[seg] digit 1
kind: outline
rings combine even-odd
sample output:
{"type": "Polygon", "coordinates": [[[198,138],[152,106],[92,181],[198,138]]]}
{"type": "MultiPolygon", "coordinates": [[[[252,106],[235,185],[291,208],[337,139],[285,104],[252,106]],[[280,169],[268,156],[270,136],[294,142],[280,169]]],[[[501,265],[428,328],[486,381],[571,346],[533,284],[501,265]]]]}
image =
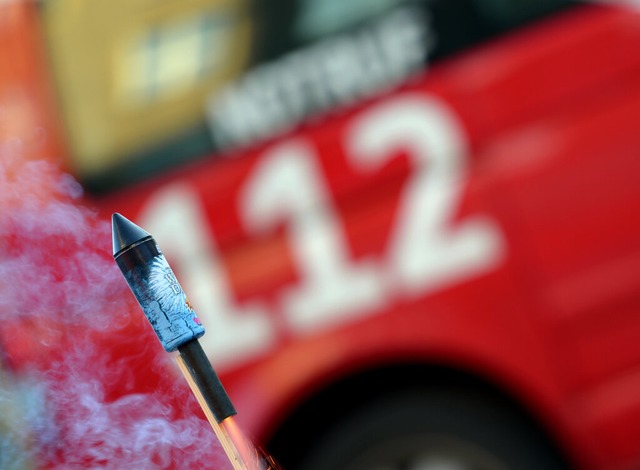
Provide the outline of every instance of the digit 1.
{"type": "Polygon", "coordinates": [[[257,234],[273,230],[277,224],[286,221],[292,250],[303,282],[283,294],[283,308],[292,329],[301,332],[349,321],[381,303],[380,275],[371,262],[364,261],[354,265],[351,259],[340,221],[334,210],[313,150],[300,139],[280,144],[266,152],[258,163],[244,189],[240,210],[247,228],[250,232],[257,234]]]}
{"type": "Polygon", "coordinates": [[[141,225],[147,229],[159,243],[180,279],[186,293],[206,328],[206,332],[200,341],[208,355],[215,357],[216,365],[220,369],[253,357],[269,349],[275,342],[275,333],[267,311],[260,305],[248,305],[241,308],[236,305],[220,260],[214,237],[207,222],[200,197],[194,189],[186,184],[174,184],[163,189],[152,196],[140,215],[141,225]]]}

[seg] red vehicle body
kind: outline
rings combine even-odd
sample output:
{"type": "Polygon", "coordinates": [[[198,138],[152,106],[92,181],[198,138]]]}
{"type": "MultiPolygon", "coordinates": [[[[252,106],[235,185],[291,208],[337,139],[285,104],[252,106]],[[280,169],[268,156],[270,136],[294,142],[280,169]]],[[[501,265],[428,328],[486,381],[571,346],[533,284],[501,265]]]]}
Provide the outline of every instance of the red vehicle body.
{"type": "MultiPolygon", "coordinates": [[[[420,390],[425,401],[455,395],[481,409],[500,410],[527,426],[550,454],[559,454],[567,465],[586,469],[632,469],[640,467],[640,136],[640,15],[623,7],[577,6],[441,62],[422,75],[316,123],[305,124],[283,136],[212,159],[203,159],[104,195],[85,198],[106,217],[116,210],[154,234],[209,332],[202,341],[237,408],[241,427],[291,468],[317,468],[301,464],[327,454],[342,435],[357,435],[368,411],[379,410],[394,397],[420,390]]],[[[50,117],[36,95],[31,109],[50,117]]],[[[42,89],[25,82],[25,89],[42,89]]]]}

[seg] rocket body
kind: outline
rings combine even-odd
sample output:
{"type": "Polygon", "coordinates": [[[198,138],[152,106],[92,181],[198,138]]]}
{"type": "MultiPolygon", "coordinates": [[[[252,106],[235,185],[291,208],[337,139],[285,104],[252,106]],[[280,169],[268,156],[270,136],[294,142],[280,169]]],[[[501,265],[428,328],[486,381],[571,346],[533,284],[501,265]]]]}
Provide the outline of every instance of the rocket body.
{"type": "Polygon", "coordinates": [[[206,355],[197,339],[204,334],[205,330],[187,299],[186,295],[152,236],[144,230],[118,213],[112,215],[113,256],[160,342],[167,352],[178,350],[189,374],[216,420],[220,422],[237,413],[206,355]]]}
{"type": "Polygon", "coordinates": [[[203,335],[205,330],[187,299],[187,297],[166,260],[152,236],[142,229],[118,214],[113,215],[113,238],[114,258],[164,349],[168,352],[175,351],[180,346],[203,335]]]}

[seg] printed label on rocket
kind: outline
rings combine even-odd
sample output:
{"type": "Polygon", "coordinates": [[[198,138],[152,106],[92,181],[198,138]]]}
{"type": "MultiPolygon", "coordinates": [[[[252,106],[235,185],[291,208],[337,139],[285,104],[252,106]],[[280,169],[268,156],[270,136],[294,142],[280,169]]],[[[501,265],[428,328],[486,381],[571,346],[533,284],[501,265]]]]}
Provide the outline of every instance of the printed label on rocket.
{"type": "Polygon", "coordinates": [[[204,334],[205,330],[188,300],[166,260],[162,254],[157,254],[149,262],[134,266],[123,274],[165,350],[170,352],[186,342],[200,337],[204,334]]]}

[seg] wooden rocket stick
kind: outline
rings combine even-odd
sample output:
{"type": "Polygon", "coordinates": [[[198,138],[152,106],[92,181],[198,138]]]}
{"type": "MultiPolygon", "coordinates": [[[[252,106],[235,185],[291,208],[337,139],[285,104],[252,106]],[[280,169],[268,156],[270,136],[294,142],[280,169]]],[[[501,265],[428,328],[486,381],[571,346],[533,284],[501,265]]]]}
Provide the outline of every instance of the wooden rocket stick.
{"type": "Polygon", "coordinates": [[[179,355],[175,357],[177,364],[201,407],[208,421],[213,429],[230,461],[233,466],[234,470],[253,470],[244,460],[236,445],[226,431],[216,419],[212,411],[208,405],[182,357],[179,355]]]}

